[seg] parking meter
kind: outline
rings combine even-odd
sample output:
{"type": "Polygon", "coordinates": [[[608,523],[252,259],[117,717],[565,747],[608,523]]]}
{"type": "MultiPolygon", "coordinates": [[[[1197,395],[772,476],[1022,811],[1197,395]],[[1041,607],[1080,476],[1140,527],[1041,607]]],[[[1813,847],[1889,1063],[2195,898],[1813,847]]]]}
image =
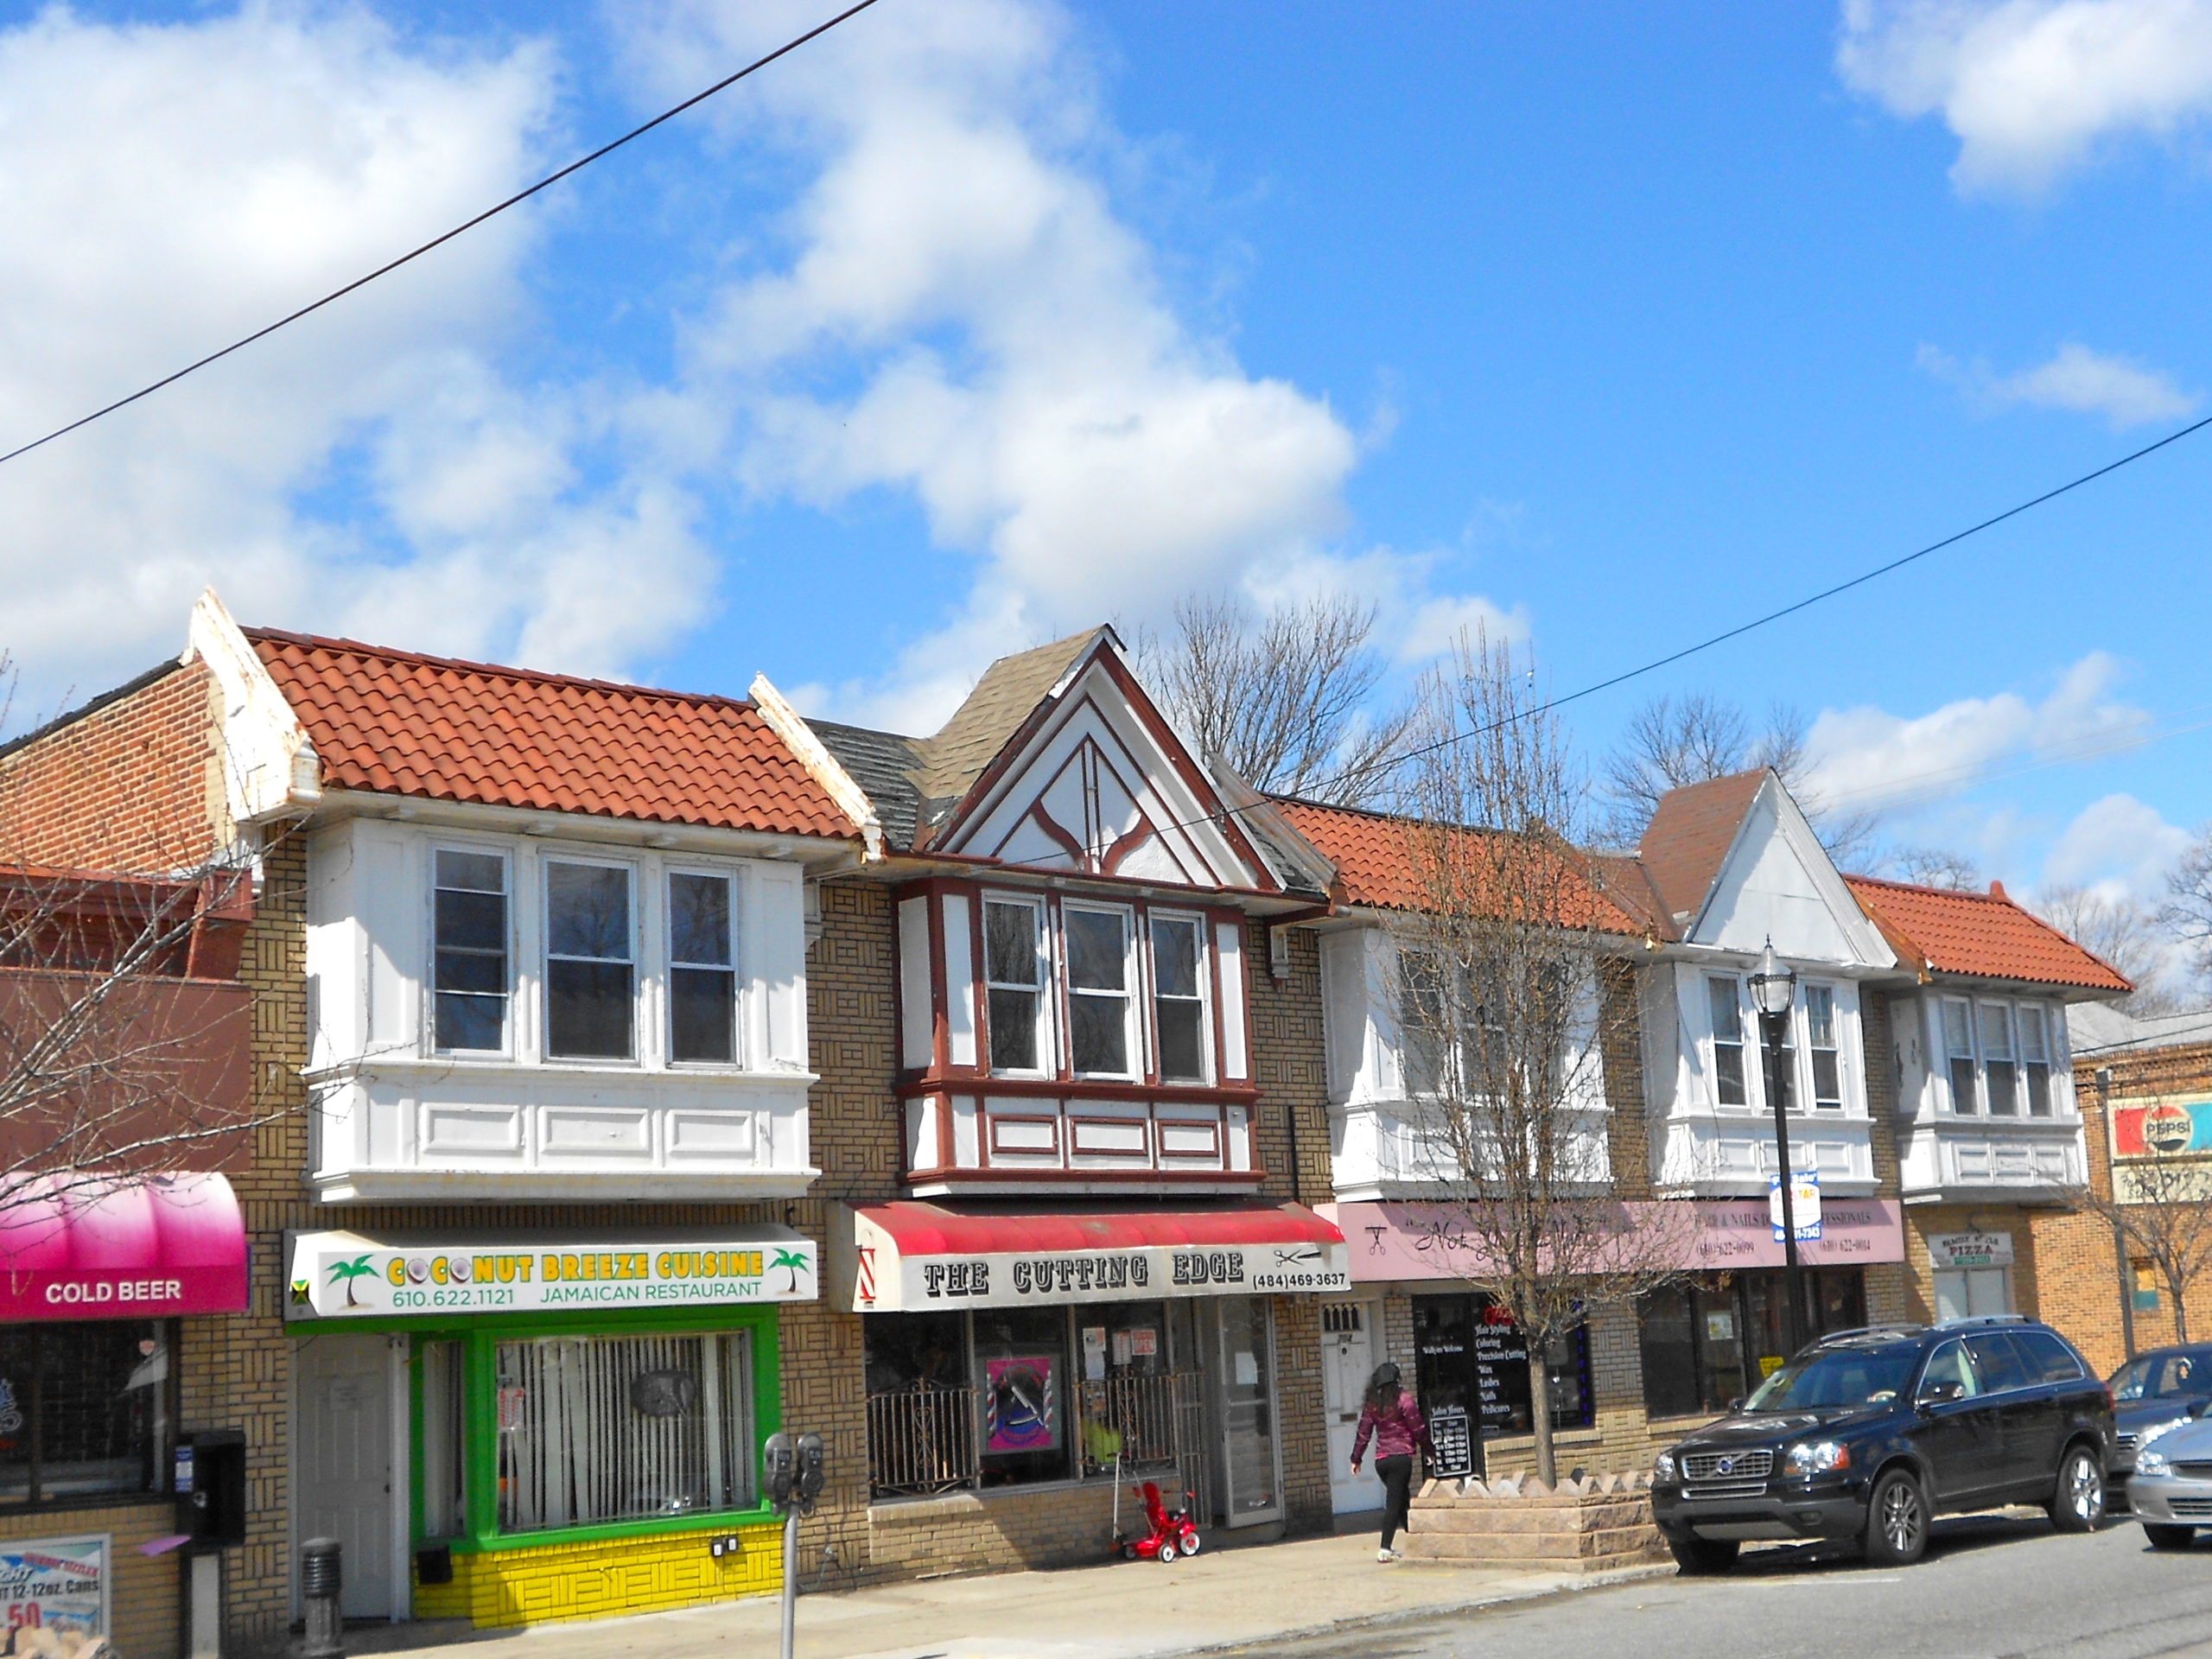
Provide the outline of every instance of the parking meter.
{"type": "Polygon", "coordinates": [[[792,1436],[779,1431],[769,1438],[764,1447],[763,1457],[766,1491],[771,1505],[780,1510],[790,1505],[798,1477],[798,1452],[792,1436]]]}
{"type": "Polygon", "coordinates": [[[822,1436],[813,1432],[801,1434],[797,1443],[797,1496],[805,1512],[811,1513],[826,1482],[826,1447],[822,1436]]]}

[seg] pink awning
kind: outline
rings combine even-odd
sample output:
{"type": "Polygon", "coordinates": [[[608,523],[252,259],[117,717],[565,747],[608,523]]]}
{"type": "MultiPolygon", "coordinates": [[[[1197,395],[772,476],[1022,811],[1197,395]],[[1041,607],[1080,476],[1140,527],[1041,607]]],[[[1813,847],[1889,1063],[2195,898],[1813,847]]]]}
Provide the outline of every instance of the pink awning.
{"type": "Polygon", "coordinates": [[[209,1173],[131,1178],[95,1188],[37,1182],[0,1205],[0,1325],[10,1321],[105,1319],[244,1312],[247,1306],[247,1255],[243,1218],[237,1198],[224,1176],[209,1173]]]}

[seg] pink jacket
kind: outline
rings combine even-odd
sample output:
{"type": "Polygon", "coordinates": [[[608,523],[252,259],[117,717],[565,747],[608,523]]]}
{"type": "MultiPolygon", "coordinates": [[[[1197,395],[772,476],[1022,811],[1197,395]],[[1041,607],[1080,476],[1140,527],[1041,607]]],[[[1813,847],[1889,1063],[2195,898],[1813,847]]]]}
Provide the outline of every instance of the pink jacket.
{"type": "Polygon", "coordinates": [[[1412,1454],[1416,1447],[1431,1445],[1424,1420],[1411,1392],[1402,1391],[1394,1407],[1379,1412],[1371,1407],[1363,1408],[1356,1433],[1351,1459],[1356,1468],[1362,1461],[1372,1435],[1376,1459],[1412,1454]]]}

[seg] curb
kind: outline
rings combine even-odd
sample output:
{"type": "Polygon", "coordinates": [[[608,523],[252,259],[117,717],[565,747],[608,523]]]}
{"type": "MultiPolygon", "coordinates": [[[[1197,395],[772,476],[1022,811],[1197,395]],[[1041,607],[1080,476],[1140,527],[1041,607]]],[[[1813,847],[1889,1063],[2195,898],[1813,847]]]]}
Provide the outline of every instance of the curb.
{"type": "Polygon", "coordinates": [[[1344,1618],[1308,1626],[1277,1630],[1247,1638],[1161,1650],[1154,1659],[1185,1659],[1188,1656],[1259,1651],[1283,1643],[1317,1639],[1336,1634],[1380,1629],[1476,1611],[1498,1605],[1522,1603],[1608,1588],[1648,1580],[1678,1575],[1679,1568],[1671,1561],[1606,1571],[1529,1586],[1497,1588],[1461,1600],[1344,1618]]]}

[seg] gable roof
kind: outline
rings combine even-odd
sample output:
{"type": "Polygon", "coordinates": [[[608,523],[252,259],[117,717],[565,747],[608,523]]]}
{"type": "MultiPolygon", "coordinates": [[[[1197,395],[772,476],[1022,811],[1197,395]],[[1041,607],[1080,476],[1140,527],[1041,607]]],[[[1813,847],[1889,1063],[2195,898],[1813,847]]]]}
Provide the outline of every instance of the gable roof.
{"type": "Polygon", "coordinates": [[[244,635],[311,739],[325,786],[550,811],[770,833],[857,839],[860,832],[747,701],[673,692],[452,659],[271,629],[246,629],[244,635]]]}
{"type": "Polygon", "coordinates": [[[1851,874],[1845,879],[1863,909],[1881,926],[1909,962],[1935,972],[2122,993],[2133,991],[2133,984],[2107,963],[2015,903],[1998,883],[1986,893],[1923,887],[1851,874]]]}
{"type": "Polygon", "coordinates": [[[965,796],[1065,675],[1110,629],[1096,628],[997,660],[989,665],[958,709],[940,730],[919,747],[924,765],[916,783],[930,800],[957,801],[965,796]]]}
{"type": "MultiPolygon", "coordinates": [[[[1416,912],[1428,900],[1411,838],[1421,828],[1414,820],[1389,814],[1280,797],[1273,798],[1283,817],[1337,867],[1337,896],[1344,904],[1416,912]]],[[[1641,937],[1652,925],[1635,886],[1617,879],[1610,866],[1576,853],[1564,889],[1580,910],[1566,920],[1570,926],[1593,925],[1603,932],[1641,937]]],[[[1496,830],[1455,828],[1446,833],[1471,839],[1501,837],[1496,830]]]]}
{"type": "Polygon", "coordinates": [[[1649,882],[1669,916],[1693,918],[1702,909],[1770,770],[1760,768],[1675,789],[1662,796],[1639,842],[1639,857],[1649,882]]]}

